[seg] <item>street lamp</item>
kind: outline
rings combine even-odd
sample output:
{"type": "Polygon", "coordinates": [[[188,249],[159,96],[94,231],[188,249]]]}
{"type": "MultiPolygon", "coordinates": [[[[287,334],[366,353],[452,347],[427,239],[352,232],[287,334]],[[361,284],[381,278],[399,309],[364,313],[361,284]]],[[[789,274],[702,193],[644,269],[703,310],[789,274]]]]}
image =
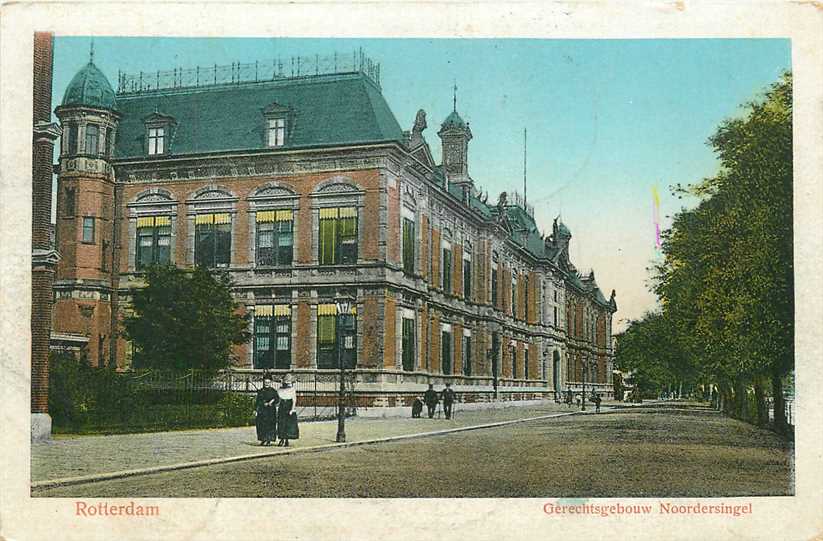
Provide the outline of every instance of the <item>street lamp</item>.
{"type": "Polygon", "coordinates": [[[343,324],[351,313],[354,299],[348,296],[342,296],[336,300],[336,311],[337,319],[335,327],[336,331],[337,357],[339,372],[338,415],[338,427],[336,437],[336,442],[341,443],[346,441],[345,426],[344,393],[344,365],[342,359],[342,354],[343,346],[342,339],[343,335],[342,330],[343,324]]]}

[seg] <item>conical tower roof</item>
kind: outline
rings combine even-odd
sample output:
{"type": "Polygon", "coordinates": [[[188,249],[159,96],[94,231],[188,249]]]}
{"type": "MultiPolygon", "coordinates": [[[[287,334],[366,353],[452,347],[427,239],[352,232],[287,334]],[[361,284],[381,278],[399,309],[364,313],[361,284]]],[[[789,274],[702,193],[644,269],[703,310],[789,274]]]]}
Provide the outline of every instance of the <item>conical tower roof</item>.
{"type": "Polygon", "coordinates": [[[105,109],[113,111],[117,111],[115,93],[107,78],[91,60],[72,79],[65,92],[62,103],[62,107],[77,106],[105,109]]]}

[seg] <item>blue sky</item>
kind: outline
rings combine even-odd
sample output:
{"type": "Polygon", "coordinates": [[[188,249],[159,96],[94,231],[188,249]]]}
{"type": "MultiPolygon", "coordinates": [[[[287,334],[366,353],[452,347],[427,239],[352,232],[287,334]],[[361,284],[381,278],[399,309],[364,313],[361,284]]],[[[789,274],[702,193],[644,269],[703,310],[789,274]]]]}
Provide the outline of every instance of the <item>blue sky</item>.
{"type": "MultiPolygon", "coordinates": [[[[115,85],[119,69],[127,73],[268,60],[298,55],[348,53],[360,47],[381,65],[382,91],[403,129],[410,129],[418,109],[426,109],[429,128],[424,133],[438,161],[440,156],[437,128],[452,108],[452,86],[457,83],[457,110],[471,125],[474,136],[469,148],[469,170],[477,186],[488,191],[493,202],[501,191],[522,190],[523,128],[528,128],[528,195],[541,229],[550,232],[551,220],[560,214],[573,233],[571,257],[580,270],[595,269],[597,281],[607,296],[611,289],[617,289],[618,320],[638,317],[656,304],[648,289],[646,268],[656,255],[651,186],[660,188],[663,228],[682,203],[669,195],[668,185],[694,182],[716,173],[717,163],[706,141],[722,120],[740,113],[740,105],[757,97],[792,64],[789,39],[586,40],[478,39],[298,39],[94,38],[95,62],[115,85]]],[[[54,106],[58,105],[72,76],[88,61],[90,37],[56,37],[54,71],[54,106]]]]}

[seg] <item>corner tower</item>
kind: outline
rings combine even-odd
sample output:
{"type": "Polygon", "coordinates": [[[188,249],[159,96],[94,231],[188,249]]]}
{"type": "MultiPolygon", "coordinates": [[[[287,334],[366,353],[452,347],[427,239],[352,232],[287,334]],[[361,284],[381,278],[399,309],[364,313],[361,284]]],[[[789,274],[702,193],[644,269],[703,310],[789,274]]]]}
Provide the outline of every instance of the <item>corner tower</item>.
{"type": "Polygon", "coordinates": [[[456,86],[453,112],[449,114],[442,124],[438,134],[442,142],[442,157],[443,169],[448,183],[460,186],[464,191],[464,196],[471,188],[473,183],[468,173],[468,143],[473,137],[468,123],[463,120],[456,110],[456,86]]]}
{"type": "Polygon", "coordinates": [[[71,335],[78,341],[85,343],[85,351],[92,366],[105,366],[110,356],[113,330],[111,301],[113,290],[115,181],[111,161],[119,117],[114,92],[108,80],[93,62],[93,52],[89,61],[74,77],[67,88],[62,102],[55,111],[62,128],[58,179],[56,229],[57,244],[61,256],[54,285],[56,299],[55,308],[56,332],[71,335]]]}

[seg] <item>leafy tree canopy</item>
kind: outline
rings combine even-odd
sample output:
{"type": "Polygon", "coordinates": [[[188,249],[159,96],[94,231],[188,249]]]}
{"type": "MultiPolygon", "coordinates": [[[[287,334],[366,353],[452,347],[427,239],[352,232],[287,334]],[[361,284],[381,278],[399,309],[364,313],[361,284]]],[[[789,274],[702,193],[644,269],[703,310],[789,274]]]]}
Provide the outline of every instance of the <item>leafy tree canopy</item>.
{"type": "Polygon", "coordinates": [[[134,366],[143,368],[219,370],[231,364],[231,346],[248,342],[250,336],[247,330],[249,315],[241,315],[231,293],[231,281],[227,274],[212,274],[206,269],[198,267],[193,270],[186,270],[171,266],[155,266],[146,270],[147,287],[134,291],[132,299],[133,313],[124,319],[125,335],[134,344],[134,366]]]}

